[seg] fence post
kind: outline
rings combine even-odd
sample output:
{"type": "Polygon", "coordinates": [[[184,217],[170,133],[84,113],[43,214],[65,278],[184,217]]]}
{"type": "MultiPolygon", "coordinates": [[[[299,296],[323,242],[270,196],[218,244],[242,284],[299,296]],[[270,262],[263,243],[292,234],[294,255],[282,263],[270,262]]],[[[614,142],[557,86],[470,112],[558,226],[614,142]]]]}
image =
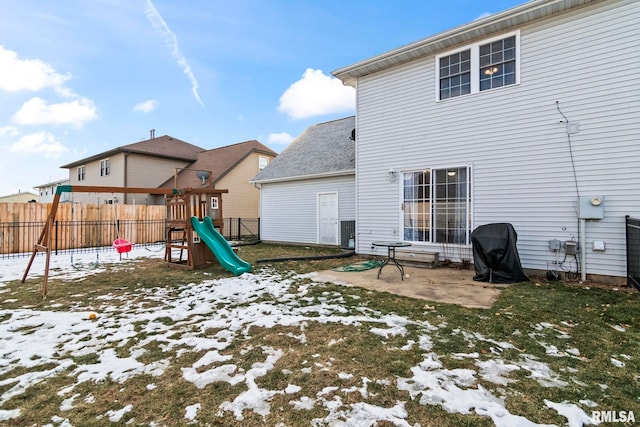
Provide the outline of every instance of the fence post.
{"type": "Polygon", "coordinates": [[[54,225],[55,234],[54,232],[55,237],[54,241],[55,249],[54,251],[55,255],[58,255],[58,246],[59,228],[59,224],[57,219],[55,222],[55,227],[54,225]]]}
{"type": "Polygon", "coordinates": [[[261,221],[260,217],[258,217],[257,222],[258,240],[261,240],[261,221]]]}
{"type": "Polygon", "coordinates": [[[238,218],[237,235],[237,239],[240,240],[241,240],[241,218],[238,218]]]}

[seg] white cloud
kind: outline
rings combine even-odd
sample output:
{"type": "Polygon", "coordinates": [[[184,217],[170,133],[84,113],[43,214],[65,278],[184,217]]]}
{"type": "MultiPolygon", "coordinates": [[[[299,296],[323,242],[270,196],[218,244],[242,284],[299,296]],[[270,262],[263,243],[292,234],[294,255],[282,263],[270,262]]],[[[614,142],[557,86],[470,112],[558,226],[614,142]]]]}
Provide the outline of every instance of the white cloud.
{"type": "Polygon", "coordinates": [[[152,99],[145,101],[138,104],[134,106],[133,111],[148,113],[156,109],[159,104],[160,103],[156,100],[152,99]]]}
{"type": "Polygon", "coordinates": [[[19,129],[14,126],[3,126],[5,127],[0,127],[0,137],[9,136],[9,137],[16,136],[19,134],[19,129]]]}
{"type": "Polygon", "coordinates": [[[301,79],[293,83],[280,98],[279,111],[287,114],[294,119],[300,119],[333,113],[354,111],[355,107],[355,88],[344,86],[340,80],[324,74],[321,70],[315,70],[308,67],[301,79]]]}
{"type": "Polygon", "coordinates": [[[55,104],[47,104],[47,102],[39,97],[34,97],[23,104],[19,111],[15,113],[12,118],[12,122],[20,125],[62,124],[68,124],[76,127],[80,127],[86,122],[97,118],[96,108],[92,101],[86,98],[82,98],[67,102],[55,104]]]}
{"type": "Polygon", "coordinates": [[[31,91],[37,91],[47,88],[52,88],[58,93],[64,96],[72,96],[73,94],[70,89],[64,87],[64,83],[72,77],[68,74],[64,75],[56,72],[51,65],[37,59],[20,59],[15,52],[7,49],[0,45],[0,89],[11,92],[16,92],[24,90],[31,91]]]}
{"type": "Polygon", "coordinates": [[[45,131],[41,131],[33,134],[26,135],[21,138],[10,146],[9,150],[13,152],[26,153],[44,153],[48,157],[56,158],[68,150],[53,134],[45,131]]]}
{"type": "Polygon", "coordinates": [[[177,61],[178,65],[182,68],[184,73],[191,82],[193,95],[200,105],[204,106],[198,92],[199,85],[186,58],[180,50],[176,34],[170,29],[156,8],[151,0],[147,0],[147,8],[145,13],[152,25],[165,38],[165,43],[171,50],[172,55],[177,61]]]}
{"type": "Polygon", "coordinates": [[[275,144],[282,144],[286,145],[293,141],[295,139],[289,133],[285,132],[281,132],[279,133],[272,133],[268,135],[268,143],[275,144]]]}

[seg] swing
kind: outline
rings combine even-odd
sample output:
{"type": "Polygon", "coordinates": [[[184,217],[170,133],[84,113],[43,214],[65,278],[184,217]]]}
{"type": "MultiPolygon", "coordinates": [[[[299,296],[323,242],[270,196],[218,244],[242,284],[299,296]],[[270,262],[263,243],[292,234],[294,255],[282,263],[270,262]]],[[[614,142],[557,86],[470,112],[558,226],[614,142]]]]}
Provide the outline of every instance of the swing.
{"type": "MultiPolygon", "coordinates": [[[[75,227],[75,202],[72,194],[71,201],[71,256],[70,263],[73,268],[77,270],[83,269],[78,265],[74,263],[74,255],[76,238],[75,227]]],[[[93,269],[97,267],[99,263],[99,253],[96,249],[96,258],[95,262],[91,263],[88,268],[93,269]]]]}
{"type": "Polygon", "coordinates": [[[124,238],[120,237],[119,223],[118,219],[117,210],[117,200],[114,196],[114,211],[115,225],[117,237],[114,241],[112,245],[116,250],[116,251],[120,256],[120,260],[123,253],[128,254],[132,249],[135,243],[129,241],[124,238]]]}

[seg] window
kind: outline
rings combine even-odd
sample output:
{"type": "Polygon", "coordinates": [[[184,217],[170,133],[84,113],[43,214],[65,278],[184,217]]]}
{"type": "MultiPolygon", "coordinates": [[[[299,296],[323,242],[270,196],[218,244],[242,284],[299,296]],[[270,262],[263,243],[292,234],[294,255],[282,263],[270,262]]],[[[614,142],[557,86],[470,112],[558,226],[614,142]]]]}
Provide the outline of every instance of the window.
{"type": "Polygon", "coordinates": [[[267,157],[259,156],[259,171],[261,171],[267,166],[269,162],[269,158],[267,157]]]}
{"type": "Polygon", "coordinates": [[[440,99],[445,99],[462,95],[467,94],[471,92],[471,50],[466,50],[440,58],[440,99]]]}
{"type": "Polygon", "coordinates": [[[436,99],[443,100],[468,94],[519,83],[519,31],[499,38],[485,41],[466,47],[461,50],[440,55],[436,57],[437,94],[436,99]]]}
{"type": "Polygon", "coordinates": [[[100,176],[106,176],[110,175],[110,159],[104,159],[106,160],[101,160],[100,165],[100,176]]]}
{"type": "Polygon", "coordinates": [[[515,43],[515,35],[510,37],[479,46],[480,79],[480,91],[513,84],[516,82],[515,75],[515,54],[516,50],[515,43]]]}
{"type": "Polygon", "coordinates": [[[84,165],[77,168],[77,177],[78,181],[84,181],[85,179],[86,168],[84,165]]]}
{"type": "Polygon", "coordinates": [[[404,240],[413,242],[470,244],[471,218],[470,175],[470,167],[457,167],[442,169],[431,169],[403,173],[403,232],[404,240]]]}

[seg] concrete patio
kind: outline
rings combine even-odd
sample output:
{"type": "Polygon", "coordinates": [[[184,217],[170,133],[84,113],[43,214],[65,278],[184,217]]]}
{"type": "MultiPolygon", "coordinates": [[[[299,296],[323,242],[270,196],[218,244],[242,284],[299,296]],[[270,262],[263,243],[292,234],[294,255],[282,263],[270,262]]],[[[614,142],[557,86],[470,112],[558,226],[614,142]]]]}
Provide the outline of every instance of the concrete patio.
{"type": "Polygon", "coordinates": [[[391,264],[384,267],[378,280],[378,268],[362,271],[347,272],[328,270],[318,272],[314,280],[349,284],[367,289],[437,302],[457,304],[469,308],[490,308],[499,297],[501,290],[512,285],[497,284],[474,281],[473,277],[475,273],[472,267],[469,270],[443,267],[439,268],[423,268],[411,266],[404,266],[405,277],[402,281],[400,272],[396,266],[391,264]]]}

